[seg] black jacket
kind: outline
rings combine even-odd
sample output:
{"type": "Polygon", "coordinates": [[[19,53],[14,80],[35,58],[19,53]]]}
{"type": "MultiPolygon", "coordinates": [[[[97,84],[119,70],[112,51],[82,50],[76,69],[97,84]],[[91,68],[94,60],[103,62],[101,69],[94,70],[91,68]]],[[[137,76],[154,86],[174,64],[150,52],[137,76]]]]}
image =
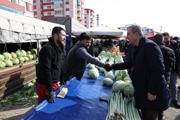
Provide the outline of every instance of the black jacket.
{"type": "Polygon", "coordinates": [[[61,44],[55,44],[55,42],[50,38],[48,43],[45,45],[43,47],[40,51],[39,56],[38,63],[36,67],[37,77],[37,83],[46,85],[48,90],[51,91],[53,90],[52,85],[53,82],[56,82],[61,80],[62,79],[63,71],[62,67],[63,67],[65,56],[65,50],[63,45],[61,44]]]}
{"type": "Polygon", "coordinates": [[[175,68],[173,71],[177,72],[175,73],[180,73],[180,48],[178,46],[177,42],[173,40],[169,41],[171,42],[166,42],[165,45],[173,50],[174,50],[175,56],[176,57],[175,68]]]}
{"type": "Polygon", "coordinates": [[[170,79],[172,70],[175,70],[175,65],[176,59],[174,51],[170,48],[167,47],[163,44],[159,44],[161,50],[163,55],[165,68],[165,77],[168,83],[170,82],[170,79]]]}
{"type": "Polygon", "coordinates": [[[73,48],[71,48],[67,56],[65,64],[66,66],[65,65],[66,73],[67,73],[65,79],[68,80],[70,76],[75,76],[79,81],[83,75],[86,63],[86,60],[80,57],[78,57],[76,53],[79,48],[84,47],[84,46],[78,43],[76,44],[75,44],[73,48]]]}
{"type": "Polygon", "coordinates": [[[126,62],[112,65],[112,68],[116,70],[127,69],[131,69],[131,77],[135,92],[134,96],[135,98],[136,107],[140,109],[155,110],[163,110],[167,109],[169,101],[169,94],[166,81],[164,75],[164,71],[163,56],[160,49],[157,44],[151,41],[144,38],[142,38],[139,43],[138,47],[132,47],[127,61],[126,62]],[[157,95],[157,99],[155,101],[151,102],[147,99],[147,95],[148,91],[149,93],[157,95]]]}

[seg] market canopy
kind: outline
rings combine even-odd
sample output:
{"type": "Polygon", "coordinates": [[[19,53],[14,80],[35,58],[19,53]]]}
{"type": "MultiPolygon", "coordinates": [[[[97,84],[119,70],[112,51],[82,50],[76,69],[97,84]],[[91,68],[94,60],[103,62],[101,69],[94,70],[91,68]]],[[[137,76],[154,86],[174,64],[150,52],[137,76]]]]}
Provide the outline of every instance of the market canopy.
{"type": "Polygon", "coordinates": [[[36,41],[37,39],[41,39],[47,40],[48,37],[52,35],[51,34],[53,27],[58,26],[63,27],[65,30],[65,26],[63,25],[58,24],[45,21],[29,17],[28,17],[14,13],[2,10],[0,10],[0,43],[9,43],[7,42],[16,43],[21,42],[36,41]]]}
{"type": "Polygon", "coordinates": [[[101,38],[105,39],[108,38],[106,39],[113,38],[119,38],[123,35],[123,31],[121,30],[108,27],[102,26],[97,26],[99,27],[95,27],[89,28],[85,30],[80,30],[73,33],[75,35],[79,35],[83,32],[85,32],[95,38],[101,38]]]}

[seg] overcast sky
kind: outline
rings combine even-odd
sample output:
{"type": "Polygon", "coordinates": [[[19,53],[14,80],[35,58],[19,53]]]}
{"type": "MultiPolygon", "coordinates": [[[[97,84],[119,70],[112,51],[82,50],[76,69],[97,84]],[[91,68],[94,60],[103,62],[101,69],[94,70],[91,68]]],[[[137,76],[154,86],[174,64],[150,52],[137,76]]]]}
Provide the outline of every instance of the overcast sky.
{"type": "Polygon", "coordinates": [[[85,7],[92,8],[95,12],[95,14],[99,14],[100,21],[100,25],[103,24],[104,26],[115,27],[123,26],[123,25],[136,23],[137,24],[141,26],[146,27],[152,28],[157,31],[159,32],[162,27],[162,32],[166,31],[173,35],[177,35],[180,36],[180,1],[178,0],[85,0],[85,7]]]}

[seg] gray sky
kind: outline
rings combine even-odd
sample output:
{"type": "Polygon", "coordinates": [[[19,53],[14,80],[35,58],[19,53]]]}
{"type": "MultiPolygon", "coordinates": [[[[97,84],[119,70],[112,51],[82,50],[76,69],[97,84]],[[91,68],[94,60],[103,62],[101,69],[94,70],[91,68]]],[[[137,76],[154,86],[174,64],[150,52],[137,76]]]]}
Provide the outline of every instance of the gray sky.
{"type": "Polygon", "coordinates": [[[123,26],[123,25],[136,23],[137,24],[141,26],[153,28],[154,30],[159,32],[162,25],[162,32],[168,31],[171,35],[176,35],[180,36],[180,15],[178,15],[180,11],[180,1],[178,0],[85,0],[85,7],[91,8],[95,10],[95,14],[99,14],[100,18],[100,24],[103,24],[104,26],[115,27],[123,26]]]}

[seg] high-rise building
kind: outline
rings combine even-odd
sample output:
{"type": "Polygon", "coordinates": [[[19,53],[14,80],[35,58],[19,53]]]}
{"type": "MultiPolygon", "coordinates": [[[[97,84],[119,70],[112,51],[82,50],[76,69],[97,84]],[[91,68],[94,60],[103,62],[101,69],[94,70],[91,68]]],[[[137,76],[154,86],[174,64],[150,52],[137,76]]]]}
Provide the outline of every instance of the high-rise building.
{"type": "Polygon", "coordinates": [[[33,12],[33,1],[31,0],[0,0],[0,9],[1,9],[12,12],[19,14],[26,15],[24,16],[34,17],[33,12]]]}
{"type": "Polygon", "coordinates": [[[80,23],[84,25],[84,0],[33,0],[34,15],[36,18],[43,19],[45,20],[46,18],[53,17],[65,17],[69,16],[74,19],[79,21],[80,23]]]}
{"type": "Polygon", "coordinates": [[[91,9],[84,9],[84,26],[88,28],[94,27],[94,19],[95,15],[94,17],[94,11],[91,9]]]}

